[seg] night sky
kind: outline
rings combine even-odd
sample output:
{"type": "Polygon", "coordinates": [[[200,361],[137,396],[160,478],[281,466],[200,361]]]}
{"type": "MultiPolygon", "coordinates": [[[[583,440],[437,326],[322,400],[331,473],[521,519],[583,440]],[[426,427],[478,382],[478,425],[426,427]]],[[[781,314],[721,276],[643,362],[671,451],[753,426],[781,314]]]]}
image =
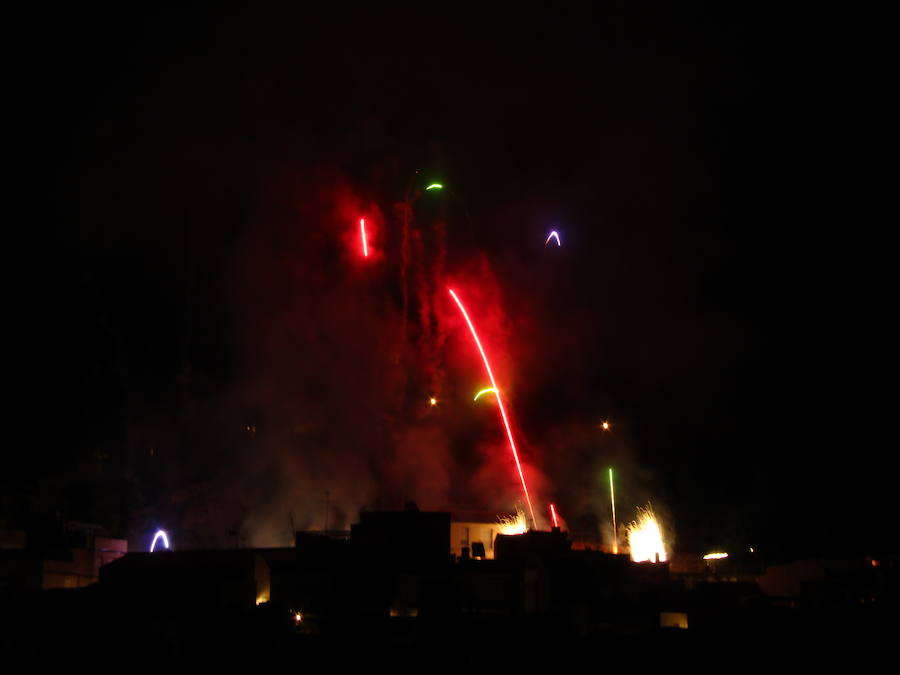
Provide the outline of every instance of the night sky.
{"type": "Polygon", "coordinates": [[[1,484],[7,525],[49,514],[102,524],[137,547],[159,525],[185,546],[283,545],[293,528],[347,527],[361,508],[396,508],[413,499],[423,508],[510,510],[521,496],[494,402],[471,397],[489,382],[446,288],[456,287],[477,323],[508,401],[540,518],[553,500],[572,530],[603,532],[608,516],[605,470],[615,465],[622,518],[650,500],[682,551],[757,547],[776,556],[835,550],[896,550],[895,533],[880,531],[894,509],[887,465],[897,443],[879,433],[879,390],[889,390],[887,321],[894,305],[885,230],[896,221],[895,110],[889,107],[891,51],[882,16],[828,15],[747,7],[746,13],[613,8],[509,14],[409,11],[227,15],[161,11],[116,16],[82,11],[20,20],[7,131],[21,215],[6,223],[10,256],[6,331],[13,400],[1,484]],[[359,254],[358,217],[371,227],[372,257],[359,254]],[[408,198],[413,214],[404,256],[403,213],[408,198]],[[562,247],[543,244],[550,229],[559,230],[562,247]],[[436,179],[447,187],[440,193],[420,189],[436,179]]]}

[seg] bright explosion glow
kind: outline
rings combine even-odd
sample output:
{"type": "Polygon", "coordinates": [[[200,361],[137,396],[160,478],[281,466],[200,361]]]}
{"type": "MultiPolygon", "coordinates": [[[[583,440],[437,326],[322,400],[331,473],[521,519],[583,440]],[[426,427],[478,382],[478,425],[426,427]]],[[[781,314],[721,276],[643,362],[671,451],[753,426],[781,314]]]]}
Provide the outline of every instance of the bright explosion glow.
{"type": "Polygon", "coordinates": [[[665,562],[667,558],[662,532],[659,524],[650,506],[645,509],[638,506],[638,518],[626,526],[628,542],[632,561],[637,562],[665,562]]]}

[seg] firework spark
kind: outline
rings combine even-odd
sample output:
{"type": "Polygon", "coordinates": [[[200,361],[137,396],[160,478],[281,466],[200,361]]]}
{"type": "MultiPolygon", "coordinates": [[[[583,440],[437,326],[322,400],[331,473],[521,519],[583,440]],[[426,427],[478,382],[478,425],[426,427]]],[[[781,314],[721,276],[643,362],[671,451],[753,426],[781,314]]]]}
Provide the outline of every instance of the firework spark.
{"type": "Polygon", "coordinates": [[[551,239],[555,239],[558,247],[561,246],[560,238],[556,230],[550,232],[545,242],[545,246],[549,243],[551,239]]]}
{"type": "Polygon", "coordinates": [[[497,390],[494,388],[486,388],[477,392],[473,400],[476,401],[483,395],[488,393],[492,393],[497,394],[497,390]]]}
{"type": "Polygon", "coordinates": [[[161,529],[156,532],[151,544],[150,553],[154,552],[158,540],[162,539],[164,545],[166,550],[170,550],[170,547],[167,535],[164,530],[161,529]]]}
{"type": "Polygon", "coordinates": [[[716,560],[723,559],[728,557],[728,553],[722,552],[713,552],[715,553],[710,553],[703,556],[703,560],[716,560]]]}
{"type": "Polygon", "coordinates": [[[439,183],[433,183],[426,187],[426,191],[429,191],[435,189],[442,189],[443,185],[439,183]]]}
{"type": "Polygon", "coordinates": [[[550,503],[551,520],[554,528],[559,528],[559,524],[554,504],[550,503]]]}
{"type": "Polygon", "coordinates": [[[361,236],[362,248],[364,257],[368,257],[368,251],[367,238],[365,226],[365,222],[364,218],[360,218],[360,224],[361,236]]]}
{"type": "Polygon", "coordinates": [[[475,343],[480,353],[487,373],[493,387],[498,406],[518,472],[523,489],[524,494],[533,522],[536,522],[533,506],[532,506],[525,479],[519,459],[512,432],[502,398],[491,369],[489,361],[472,322],[464,306],[456,294],[452,289],[448,289],[459,309],[469,328],[475,343]]]}
{"type": "Polygon", "coordinates": [[[618,555],[618,548],[617,527],[616,523],[615,500],[613,478],[613,471],[611,467],[609,469],[609,475],[610,495],[612,511],[613,544],[613,553],[618,555]]]}

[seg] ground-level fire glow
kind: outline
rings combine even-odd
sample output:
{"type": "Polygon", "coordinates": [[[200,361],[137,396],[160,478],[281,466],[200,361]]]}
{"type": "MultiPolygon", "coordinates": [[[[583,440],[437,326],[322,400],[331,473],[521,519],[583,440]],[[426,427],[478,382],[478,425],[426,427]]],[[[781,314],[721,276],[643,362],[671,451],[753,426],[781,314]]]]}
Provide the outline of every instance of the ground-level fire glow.
{"type": "Polygon", "coordinates": [[[527,520],[525,512],[517,507],[517,513],[515,517],[511,516],[503,516],[498,518],[499,526],[497,533],[507,535],[515,535],[527,533],[527,520]]]}
{"type": "Polygon", "coordinates": [[[649,504],[647,508],[638,507],[638,518],[626,526],[627,536],[631,558],[635,562],[666,562],[667,556],[661,528],[649,504]]]}

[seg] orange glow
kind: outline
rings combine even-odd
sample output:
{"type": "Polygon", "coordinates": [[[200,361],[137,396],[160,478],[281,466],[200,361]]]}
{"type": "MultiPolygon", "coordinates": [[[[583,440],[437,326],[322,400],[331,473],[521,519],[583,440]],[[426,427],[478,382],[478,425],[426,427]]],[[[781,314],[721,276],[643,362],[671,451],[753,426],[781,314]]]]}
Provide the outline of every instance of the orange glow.
{"type": "Polygon", "coordinates": [[[610,426],[608,422],[609,421],[604,421],[603,423],[602,421],[601,428],[604,430],[609,430],[610,426]]]}
{"type": "Polygon", "coordinates": [[[434,397],[430,397],[429,402],[431,406],[436,406],[438,402],[438,400],[434,397]]]}

